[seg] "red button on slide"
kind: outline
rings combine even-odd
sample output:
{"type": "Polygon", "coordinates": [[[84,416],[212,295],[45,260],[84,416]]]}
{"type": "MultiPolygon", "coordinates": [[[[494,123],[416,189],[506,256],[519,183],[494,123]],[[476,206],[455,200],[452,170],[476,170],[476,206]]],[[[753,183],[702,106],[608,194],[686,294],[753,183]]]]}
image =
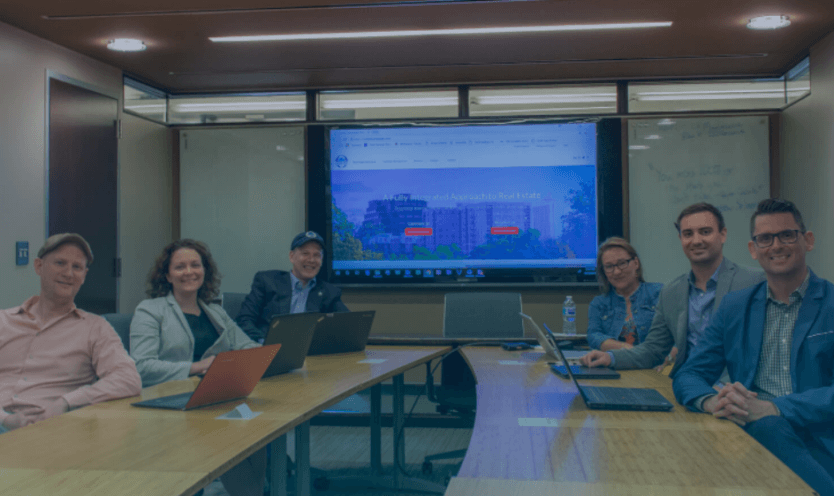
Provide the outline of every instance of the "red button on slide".
{"type": "Polygon", "coordinates": [[[406,236],[430,236],[434,233],[432,228],[406,228],[404,232],[406,236]]]}
{"type": "Polygon", "coordinates": [[[517,235],[519,232],[519,227],[491,227],[491,235],[517,235]]]}

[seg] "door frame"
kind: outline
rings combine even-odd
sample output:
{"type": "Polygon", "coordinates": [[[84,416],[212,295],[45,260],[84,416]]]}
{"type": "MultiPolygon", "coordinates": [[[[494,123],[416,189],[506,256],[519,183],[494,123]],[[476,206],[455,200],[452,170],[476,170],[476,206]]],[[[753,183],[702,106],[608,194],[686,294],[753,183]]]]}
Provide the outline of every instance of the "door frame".
{"type": "MultiPolygon", "coordinates": [[[[45,73],[44,142],[44,241],[49,237],[49,209],[50,145],[50,111],[51,101],[50,97],[52,80],[55,80],[93,92],[116,101],[116,118],[118,122],[117,126],[121,129],[122,113],[122,101],[121,94],[93,84],[47,69],[45,73]]],[[[121,259],[120,232],[121,208],[121,194],[120,181],[121,175],[120,152],[120,135],[117,139],[116,147],[116,257],[121,259]]],[[[118,313],[120,302],[120,280],[117,280],[115,287],[115,298],[116,310],[118,313]]]]}

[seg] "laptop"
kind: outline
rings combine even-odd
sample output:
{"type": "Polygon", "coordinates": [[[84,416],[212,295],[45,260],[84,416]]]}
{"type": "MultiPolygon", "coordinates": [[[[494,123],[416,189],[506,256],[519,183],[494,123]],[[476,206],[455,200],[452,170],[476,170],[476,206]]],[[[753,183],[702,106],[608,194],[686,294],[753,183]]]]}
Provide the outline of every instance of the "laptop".
{"type": "MultiPolygon", "coordinates": [[[[572,367],[566,368],[567,374],[577,387],[587,407],[592,409],[611,410],[667,411],[672,409],[673,405],[654,389],[636,388],[610,387],[582,386],[578,383],[577,378],[572,372],[572,367]]],[[[557,353],[565,362],[557,343],[553,343],[557,353]]]]}
{"type": "MultiPolygon", "coordinates": [[[[545,325],[547,335],[535,322],[532,318],[520,312],[525,327],[528,331],[536,335],[537,340],[544,350],[547,355],[556,360],[562,360],[563,365],[552,365],[551,368],[555,371],[562,370],[566,379],[568,377],[564,371],[565,367],[568,363],[563,356],[556,353],[556,340],[550,329],[545,325]]],[[[576,375],[582,378],[595,379],[615,379],[621,376],[616,370],[605,368],[591,368],[579,365],[570,365],[572,372],[576,375]]]]}
{"type": "Polygon", "coordinates": [[[286,314],[274,316],[271,322],[264,340],[264,345],[281,344],[281,348],[262,377],[270,377],[303,367],[307,355],[311,345],[316,324],[324,318],[324,314],[315,312],[308,313],[286,314]]]}
{"type": "Polygon", "coordinates": [[[307,356],[364,351],[375,315],[375,311],[361,311],[359,312],[344,312],[323,314],[324,318],[316,324],[311,345],[307,356]]]}
{"type": "Polygon", "coordinates": [[[132,403],[133,406],[151,408],[156,408],[178,410],[188,410],[247,397],[252,391],[267,369],[280,348],[280,344],[241,350],[222,352],[216,356],[205,375],[193,392],[173,395],[132,403]]]}
{"type": "MultiPolygon", "coordinates": [[[[571,372],[576,376],[583,379],[617,379],[621,377],[620,373],[611,368],[589,367],[578,365],[570,365],[571,372]]],[[[568,363],[564,361],[562,365],[555,364],[551,364],[551,370],[557,374],[564,378],[568,378],[565,366],[568,363]]],[[[545,322],[543,325],[549,339],[563,356],[571,351],[560,350],[556,344],[556,338],[545,322]]],[[[587,353],[580,352],[580,356],[574,358],[579,358],[587,353]]]]}

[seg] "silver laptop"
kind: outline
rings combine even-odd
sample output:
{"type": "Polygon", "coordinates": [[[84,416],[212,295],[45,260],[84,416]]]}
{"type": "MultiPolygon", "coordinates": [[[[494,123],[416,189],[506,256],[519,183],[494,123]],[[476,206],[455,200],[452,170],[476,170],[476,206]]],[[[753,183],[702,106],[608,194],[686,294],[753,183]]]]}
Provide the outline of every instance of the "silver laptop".
{"type": "MultiPolygon", "coordinates": [[[[550,365],[553,371],[567,379],[567,374],[564,370],[568,363],[564,358],[559,356],[556,351],[556,341],[555,337],[545,323],[546,333],[539,327],[531,317],[521,313],[522,320],[529,333],[533,332],[547,355],[557,360],[563,360],[562,365],[554,364],[550,365]]],[[[620,377],[620,374],[614,370],[606,368],[591,368],[579,365],[569,365],[574,374],[584,379],[615,379],[620,377]]]]}
{"type": "MultiPolygon", "coordinates": [[[[606,410],[629,410],[652,411],[670,411],[674,406],[655,389],[638,388],[581,386],[572,372],[571,367],[567,367],[567,374],[577,387],[588,408],[606,410]]],[[[558,344],[554,342],[554,348],[556,352],[564,362],[564,358],[558,344]]]]}

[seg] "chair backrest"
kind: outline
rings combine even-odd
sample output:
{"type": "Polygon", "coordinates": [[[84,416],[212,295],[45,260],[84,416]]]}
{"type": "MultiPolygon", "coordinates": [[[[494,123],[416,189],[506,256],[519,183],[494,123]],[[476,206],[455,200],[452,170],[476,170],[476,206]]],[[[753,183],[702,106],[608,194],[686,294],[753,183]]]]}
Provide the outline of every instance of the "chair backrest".
{"type": "Polygon", "coordinates": [[[237,316],[244,300],[248,294],[247,293],[225,292],[222,295],[222,301],[221,305],[228,315],[234,320],[237,316]]]}
{"type": "Polygon", "coordinates": [[[443,336],[448,337],[497,338],[520,338],[524,335],[522,320],[519,314],[522,310],[520,293],[461,292],[445,294],[443,336]]]}
{"type": "Polygon", "coordinates": [[[102,315],[111,325],[119,336],[125,349],[129,352],[130,332],[130,324],[132,320],[133,314],[119,313],[110,313],[102,315]]]}

